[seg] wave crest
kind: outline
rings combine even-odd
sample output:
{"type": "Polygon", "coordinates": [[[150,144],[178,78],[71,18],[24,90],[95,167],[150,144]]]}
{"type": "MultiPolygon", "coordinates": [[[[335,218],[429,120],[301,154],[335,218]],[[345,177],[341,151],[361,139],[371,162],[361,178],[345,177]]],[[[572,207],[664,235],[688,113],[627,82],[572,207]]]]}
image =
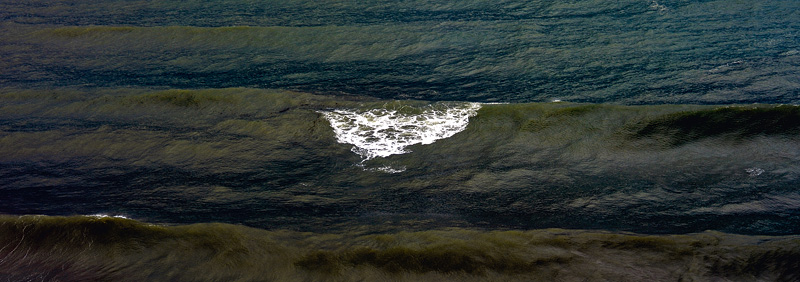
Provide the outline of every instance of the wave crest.
{"type": "Polygon", "coordinates": [[[339,143],[355,145],[351,150],[361,156],[364,161],[379,157],[387,157],[391,155],[407,153],[406,147],[417,144],[431,144],[437,140],[447,138],[466,129],[469,119],[477,114],[480,104],[476,103],[437,103],[421,108],[405,105],[398,108],[390,108],[386,107],[366,110],[350,109],[338,109],[320,112],[330,123],[333,128],[339,143]]]}

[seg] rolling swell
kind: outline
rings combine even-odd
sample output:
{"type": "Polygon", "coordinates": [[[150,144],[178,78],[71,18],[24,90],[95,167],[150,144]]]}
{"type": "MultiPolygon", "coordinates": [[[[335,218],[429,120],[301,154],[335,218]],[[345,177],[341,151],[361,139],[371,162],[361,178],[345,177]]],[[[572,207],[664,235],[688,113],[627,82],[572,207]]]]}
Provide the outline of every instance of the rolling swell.
{"type": "Polygon", "coordinates": [[[51,6],[33,2],[0,3],[0,34],[5,39],[0,45],[0,81],[3,85],[24,88],[80,87],[279,88],[326,94],[345,93],[389,99],[489,102],[542,102],[556,99],[576,102],[642,104],[674,104],[797,103],[798,50],[794,30],[798,28],[793,3],[778,0],[765,4],[744,2],[728,5],[715,1],[702,2],[629,0],[611,4],[592,1],[576,5],[554,2],[507,1],[491,4],[479,1],[439,4],[409,0],[377,5],[370,3],[325,3],[270,1],[261,5],[245,1],[193,4],[176,1],[125,4],[126,13],[119,13],[117,3],[98,3],[92,6],[68,1],[51,6]],[[757,25],[741,20],[755,17],[764,22],[757,25]]]}
{"type": "Polygon", "coordinates": [[[681,235],[661,235],[617,234],[593,231],[551,229],[522,231],[478,231],[463,229],[373,234],[346,233],[334,234],[268,231],[227,224],[199,224],[175,226],[151,225],[128,219],[103,216],[50,217],[46,216],[1,216],[0,225],[0,276],[8,279],[124,281],[138,281],[150,279],[167,279],[173,281],[192,281],[198,279],[238,281],[262,280],[302,281],[323,279],[341,281],[387,279],[402,281],[481,281],[485,280],[538,281],[587,279],[598,280],[635,281],[643,279],[670,280],[690,279],[711,280],[717,279],[791,281],[797,279],[796,269],[800,266],[800,250],[796,236],[772,237],[751,237],[712,232],[681,235]]]}
{"type": "Polygon", "coordinates": [[[669,143],[675,146],[706,138],[722,136],[728,136],[728,138],[750,138],[762,135],[774,135],[787,136],[796,135],[800,127],[800,107],[788,106],[760,107],[726,107],[670,114],[647,122],[633,134],[637,138],[653,138],[658,135],[670,139],[669,143]]]}
{"type": "Polygon", "coordinates": [[[201,217],[206,220],[264,228],[281,228],[319,232],[346,231],[351,223],[379,232],[416,231],[445,227],[533,229],[554,228],[620,230],[641,233],[694,233],[709,230],[746,234],[790,235],[799,232],[797,181],[800,177],[800,155],[796,155],[797,106],[764,106],[730,107],[683,105],[639,106],[563,103],[480,104],[384,100],[359,97],[317,95],[279,90],[233,88],[229,89],[183,90],[108,89],[104,90],[5,90],[2,96],[0,144],[0,180],[9,203],[3,206],[3,213],[66,215],[113,211],[150,222],[188,224],[201,217]],[[353,136],[361,136],[356,145],[343,141],[324,112],[342,112],[342,122],[353,136]],[[392,147],[392,153],[365,159],[357,146],[379,151],[392,147]],[[369,123],[345,125],[359,113],[387,128],[375,127],[369,123]],[[444,125],[445,131],[432,130],[444,125]]]}

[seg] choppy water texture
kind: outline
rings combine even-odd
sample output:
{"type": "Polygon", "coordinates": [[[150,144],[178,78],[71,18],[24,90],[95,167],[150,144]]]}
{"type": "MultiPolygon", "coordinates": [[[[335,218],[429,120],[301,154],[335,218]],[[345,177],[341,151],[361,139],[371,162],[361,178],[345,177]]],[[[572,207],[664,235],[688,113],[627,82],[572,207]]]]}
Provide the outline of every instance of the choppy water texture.
{"type": "Polygon", "coordinates": [[[105,1],[98,3],[63,1],[2,1],[0,11],[0,84],[21,87],[82,86],[206,88],[235,87],[283,88],[305,91],[335,93],[343,92],[374,97],[432,100],[530,102],[558,99],[576,102],[611,102],[633,104],[674,103],[797,103],[800,74],[797,67],[800,62],[800,14],[796,0],[747,1],[658,1],[650,0],[602,1],[391,1],[234,1],[105,1]]]}
{"type": "Polygon", "coordinates": [[[86,3],[67,1],[0,1],[0,215],[0,280],[90,281],[201,280],[226,281],[400,281],[614,281],[677,280],[794,281],[799,279],[800,173],[800,6],[794,1],[476,1],[442,2],[432,1],[137,1],[86,3]]]}

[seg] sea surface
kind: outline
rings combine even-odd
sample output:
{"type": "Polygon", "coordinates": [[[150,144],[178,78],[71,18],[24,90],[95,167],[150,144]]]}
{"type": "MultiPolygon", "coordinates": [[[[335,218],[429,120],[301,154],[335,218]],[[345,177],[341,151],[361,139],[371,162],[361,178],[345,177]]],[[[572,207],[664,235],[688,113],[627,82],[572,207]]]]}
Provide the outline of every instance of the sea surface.
{"type": "Polygon", "coordinates": [[[412,1],[278,1],[74,1],[0,0],[0,281],[799,281],[800,273],[800,2],[793,0],[738,1],[724,0],[521,1],[517,0],[412,1]]]}

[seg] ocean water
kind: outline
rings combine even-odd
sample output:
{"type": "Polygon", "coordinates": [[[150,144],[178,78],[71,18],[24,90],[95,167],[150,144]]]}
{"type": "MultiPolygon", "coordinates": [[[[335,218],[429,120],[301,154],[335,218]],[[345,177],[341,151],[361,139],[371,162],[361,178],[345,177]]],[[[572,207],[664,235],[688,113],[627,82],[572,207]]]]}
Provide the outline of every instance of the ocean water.
{"type": "Polygon", "coordinates": [[[0,1],[0,280],[18,281],[798,281],[800,274],[800,5],[797,1],[560,1],[98,1],[0,1]]]}

